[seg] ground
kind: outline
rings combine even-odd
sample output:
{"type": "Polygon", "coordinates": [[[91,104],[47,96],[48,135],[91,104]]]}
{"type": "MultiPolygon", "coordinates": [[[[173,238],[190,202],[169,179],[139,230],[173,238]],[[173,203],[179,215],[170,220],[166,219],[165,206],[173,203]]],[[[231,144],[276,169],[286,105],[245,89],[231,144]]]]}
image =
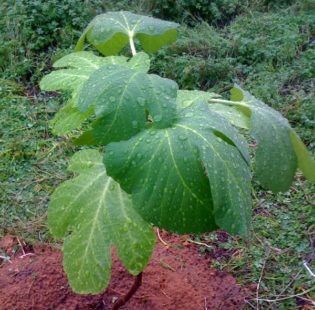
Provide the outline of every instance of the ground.
{"type": "MultiPolygon", "coordinates": [[[[227,273],[211,268],[211,256],[201,255],[196,244],[187,241],[188,236],[178,236],[162,233],[162,237],[167,245],[159,241],[150,261],[143,274],[142,286],[123,309],[166,309],[181,309],[185,310],[195,309],[232,310],[243,309],[246,298],[250,298],[250,291],[236,284],[235,278],[227,273]]],[[[94,296],[85,296],[77,295],[72,292],[62,268],[62,255],[59,247],[46,244],[39,244],[32,248],[23,245],[26,256],[20,251],[15,253],[14,258],[4,264],[0,270],[0,303],[3,310],[17,309],[22,310],[30,309],[34,310],[55,309],[110,309],[113,302],[119,297],[126,293],[133,283],[133,277],[129,275],[119,262],[114,254],[113,274],[109,288],[102,294],[94,296]]],[[[11,254],[18,242],[15,237],[7,236],[0,243],[1,248],[6,248],[7,254],[11,254]]]]}

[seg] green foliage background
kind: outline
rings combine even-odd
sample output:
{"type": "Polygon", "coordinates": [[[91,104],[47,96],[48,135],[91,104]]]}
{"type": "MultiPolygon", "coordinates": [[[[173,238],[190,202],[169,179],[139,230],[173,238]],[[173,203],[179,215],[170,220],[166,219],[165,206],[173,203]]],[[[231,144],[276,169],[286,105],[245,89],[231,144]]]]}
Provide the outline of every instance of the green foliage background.
{"type": "MultiPolygon", "coordinates": [[[[176,80],[181,88],[209,90],[227,95],[234,82],[241,84],[255,96],[283,113],[290,121],[313,154],[315,149],[315,101],[314,97],[315,69],[315,4],[313,0],[293,1],[274,1],[264,0],[246,1],[206,0],[118,1],[96,0],[85,1],[69,0],[29,0],[13,1],[5,0],[0,3],[0,235],[11,233],[17,234],[32,242],[39,240],[51,241],[45,222],[47,202],[50,194],[57,185],[68,177],[65,171],[70,155],[76,150],[72,145],[73,136],[58,138],[52,136],[48,123],[65,98],[53,93],[44,95],[38,91],[38,82],[44,74],[51,70],[51,63],[69,52],[74,46],[82,31],[92,17],[104,11],[121,9],[147,14],[181,23],[178,42],[160,50],[153,58],[153,71],[162,76],[176,80]]],[[[263,265],[264,269],[259,294],[261,298],[274,299],[284,290],[284,296],[293,295],[313,287],[315,283],[303,266],[303,259],[314,269],[314,235],[315,221],[314,217],[315,187],[298,176],[290,191],[275,195],[257,188],[252,239],[246,241],[231,237],[223,238],[219,233],[192,237],[209,244],[212,249],[200,248],[207,255],[214,256],[217,267],[232,272],[242,284],[258,283],[263,265]]],[[[289,298],[275,303],[261,302],[263,309],[296,309],[301,299],[289,298]]],[[[302,297],[315,299],[311,293],[302,297]]]]}

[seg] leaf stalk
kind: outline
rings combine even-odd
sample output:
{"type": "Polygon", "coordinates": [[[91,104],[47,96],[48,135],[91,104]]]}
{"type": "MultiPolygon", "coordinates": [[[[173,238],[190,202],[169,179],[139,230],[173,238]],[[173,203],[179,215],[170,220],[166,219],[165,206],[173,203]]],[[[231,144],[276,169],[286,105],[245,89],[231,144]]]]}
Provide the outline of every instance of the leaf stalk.
{"type": "Polygon", "coordinates": [[[141,285],[142,283],[142,272],[135,277],[135,280],[132,286],[129,291],[125,296],[121,297],[117,300],[113,306],[112,310],[117,310],[121,307],[125,305],[129,300],[136,292],[141,285]]]}
{"type": "Polygon", "coordinates": [[[129,32],[129,42],[131,51],[133,56],[135,56],[137,54],[134,43],[133,36],[133,32],[129,32]]]}
{"type": "Polygon", "coordinates": [[[245,103],[239,101],[235,101],[220,99],[210,98],[212,99],[208,99],[209,102],[218,103],[220,103],[230,105],[234,105],[243,106],[248,108],[248,105],[245,103]]]}

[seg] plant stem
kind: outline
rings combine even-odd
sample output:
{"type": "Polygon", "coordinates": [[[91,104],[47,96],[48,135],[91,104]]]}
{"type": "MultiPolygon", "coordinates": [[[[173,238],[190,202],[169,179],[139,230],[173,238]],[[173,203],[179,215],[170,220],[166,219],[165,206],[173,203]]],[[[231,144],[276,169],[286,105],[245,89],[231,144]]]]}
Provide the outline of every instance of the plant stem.
{"type": "Polygon", "coordinates": [[[245,103],[244,103],[237,101],[233,101],[221,99],[212,98],[207,100],[210,102],[219,103],[230,105],[236,105],[246,107],[247,107],[249,106],[245,103]]]}
{"type": "Polygon", "coordinates": [[[129,300],[135,293],[141,285],[142,283],[142,272],[136,276],[135,279],[135,280],[131,288],[128,293],[124,296],[119,298],[114,304],[112,310],[116,310],[118,309],[127,303],[129,300]]]}
{"type": "Polygon", "coordinates": [[[136,51],[133,39],[133,34],[131,31],[129,34],[129,42],[131,50],[133,56],[136,55],[136,51]]]}

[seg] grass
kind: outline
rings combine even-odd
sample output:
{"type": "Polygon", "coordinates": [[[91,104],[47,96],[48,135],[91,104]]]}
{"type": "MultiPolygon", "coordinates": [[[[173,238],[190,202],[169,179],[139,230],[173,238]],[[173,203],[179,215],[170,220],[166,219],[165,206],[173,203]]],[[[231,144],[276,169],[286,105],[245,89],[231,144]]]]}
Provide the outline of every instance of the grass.
{"type": "Polygon", "coordinates": [[[315,14],[310,10],[306,10],[299,3],[284,9],[266,13],[254,12],[236,17],[229,25],[223,28],[215,28],[206,23],[202,23],[193,28],[181,27],[178,41],[172,45],[159,51],[153,61],[153,70],[158,73],[177,81],[180,87],[184,89],[201,89],[223,93],[228,97],[228,91],[236,81],[258,98],[280,111],[289,119],[310,149],[314,149],[315,143],[315,100],[313,95],[315,70],[315,55],[314,34],[315,14]]]}
{"type": "Polygon", "coordinates": [[[69,156],[73,153],[73,148],[66,138],[57,139],[49,134],[49,120],[56,111],[60,100],[55,98],[35,97],[25,94],[23,88],[17,84],[2,81],[0,95],[0,120],[1,124],[0,135],[0,220],[0,235],[11,233],[21,235],[29,239],[46,239],[47,231],[45,221],[47,204],[50,194],[59,182],[65,179],[66,175],[65,170],[69,156]]]}
{"type": "Polygon", "coordinates": [[[256,310],[256,293],[261,300],[258,304],[261,309],[295,309],[297,305],[305,302],[302,298],[314,300],[315,294],[315,280],[303,265],[305,261],[313,271],[315,266],[314,262],[315,254],[314,248],[315,236],[315,216],[314,209],[315,201],[314,196],[315,186],[298,175],[291,189],[285,193],[274,194],[258,190],[255,202],[251,235],[247,241],[227,235],[223,239],[220,233],[213,233],[201,236],[197,240],[206,243],[210,248],[201,246],[201,252],[214,258],[212,263],[217,268],[234,274],[240,283],[249,287],[254,283],[258,283],[260,278],[260,285],[258,293],[256,285],[252,286],[252,299],[248,300],[247,308],[251,310],[252,304],[256,310]],[[313,291],[298,298],[293,297],[287,298],[303,292],[310,289],[313,291]],[[276,302],[266,301],[285,297],[287,299],[276,302]]]}
{"type": "MultiPolygon", "coordinates": [[[[35,10],[34,16],[22,14],[19,8],[5,4],[5,14],[0,17],[0,222],[0,237],[11,232],[31,242],[51,240],[46,224],[46,210],[50,194],[56,186],[68,176],[65,170],[70,156],[76,150],[68,136],[60,138],[52,136],[48,123],[63,102],[63,96],[39,93],[37,84],[44,73],[51,70],[51,59],[57,59],[69,51],[89,18],[99,12],[98,5],[113,8],[107,1],[92,0],[90,9],[84,7],[75,8],[77,1],[67,0],[58,9],[68,18],[56,19],[56,12],[50,12],[49,7],[40,7],[40,1],[28,1],[27,10],[35,10]],[[43,9],[50,18],[44,20],[36,19],[36,14],[42,14],[43,9]],[[9,15],[19,13],[15,19],[9,15]],[[57,22],[57,31],[52,25],[57,22]]],[[[210,90],[222,93],[226,96],[234,82],[238,82],[260,99],[279,110],[287,116],[313,154],[315,147],[315,102],[313,94],[315,73],[314,16],[306,1],[297,1],[290,6],[267,10],[261,10],[262,0],[256,9],[252,6],[220,28],[204,22],[192,28],[184,25],[180,27],[179,40],[174,44],[161,50],[153,59],[153,72],[176,80],[181,88],[210,90]]],[[[290,191],[278,194],[263,191],[255,184],[252,235],[247,241],[221,233],[214,233],[193,237],[210,245],[211,249],[200,247],[202,252],[213,257],[212,263],[218,268],[232,273],[240,283],[253,288],[253,300],[248,300],[247,309],[256,308],[257,287],[252,283],[259,283],[258,298],[278,301],[259,301],[258,309],[295,309],[308,299],[315,299],[314,290],[299,297],[282,298],[299,294],[315,287],[314,279],[302,264],[305,260],[314,273],[315,217],[314,211],[315,197],[315,186],[298,175],[290,191]]],[[[122,0],[118,8],[126,8],[122,0]]]]}

